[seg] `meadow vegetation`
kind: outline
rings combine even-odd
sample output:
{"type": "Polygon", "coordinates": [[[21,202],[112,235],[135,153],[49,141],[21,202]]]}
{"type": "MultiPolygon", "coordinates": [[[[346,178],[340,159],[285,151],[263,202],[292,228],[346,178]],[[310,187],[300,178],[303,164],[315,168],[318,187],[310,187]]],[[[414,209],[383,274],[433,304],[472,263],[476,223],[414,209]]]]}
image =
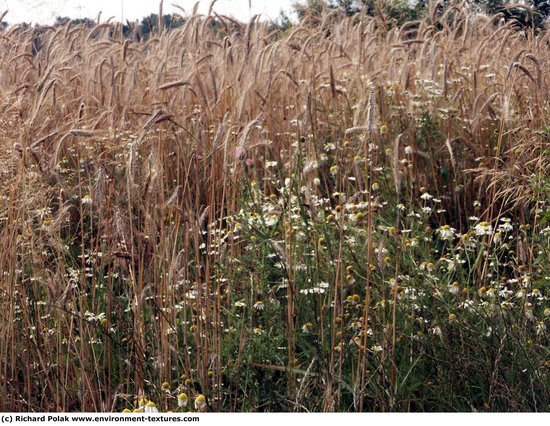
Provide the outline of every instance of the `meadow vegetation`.
{"type": "Polygon", "coordinates": [[[550,33],[519,29],[511,22],[452,6],[439,15],[393,27],[379,17],[328,10],[302,17],[301,23],[284,31],[253,18],[246,26],[221,16],[190,16],[180,28],[157,32],[144,41],[123,36],[117,24],[47,28],[9,27],[0,34],[0,314],[0,409],[14,411],[154,411],[550,411],[550,108],[550,33]]]}

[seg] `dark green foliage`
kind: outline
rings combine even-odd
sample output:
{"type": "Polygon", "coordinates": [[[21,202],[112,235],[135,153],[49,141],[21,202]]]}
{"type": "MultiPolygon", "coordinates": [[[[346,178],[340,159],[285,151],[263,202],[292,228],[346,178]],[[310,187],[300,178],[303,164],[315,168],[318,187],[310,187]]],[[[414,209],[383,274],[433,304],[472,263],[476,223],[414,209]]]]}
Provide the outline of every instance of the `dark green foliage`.
{"type": "MultiPolygon", "coordinates": [[[[332,0],[328,4],[333,7],[337,7],[349,15],[361,12],[371,16],[381,16],[394,24],[400,24],[425,17],[429,9],[429,0],[423,0],[410,1],[404,0],[332,0]]],[[[477,8],[488,14],[501,14],[505,20],[514,20],[520,28],[543,28],[545,20],[550,16],[550,0],[531,0],[522,5],[515,1],[505,0],[475,0],[470,3],[472,8],[477,8]]],[[[448,7],[450,2],[444,0],[443,5],[448,7]]]]}
{"type": "MultiPolygon", "coordinates": [[[[157,14],[152,14],[147,17],[143,18],[140,25],[140,33],[143,38],[148,38],[150,34],[156,31],[159,31],[159,18],[157,14]]],[[[162,19],[163,21],[163,27],[168,30],[180,27],[184,24],[185,20],[178,16],[174,15],[163,15],[162,19]]]]}
{"type": "Polygon", "coordinates": [[[401,25],[405,22],[419,19],[427,12],[428,0],[420,0],[412,2],[404,0],[390,0],[386,1],[368,0],[336,0],[330,3],[351,15],[359,12],[363,12],[370,16],[382,16],[393,24],[397,24],[401,25]]]}

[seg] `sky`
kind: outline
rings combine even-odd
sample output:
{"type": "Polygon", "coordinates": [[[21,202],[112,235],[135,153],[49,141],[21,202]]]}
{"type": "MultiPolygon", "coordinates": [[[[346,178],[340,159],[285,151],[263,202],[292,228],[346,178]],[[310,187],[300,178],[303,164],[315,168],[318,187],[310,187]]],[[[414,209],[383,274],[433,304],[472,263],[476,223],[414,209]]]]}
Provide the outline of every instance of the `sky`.
{"type": "MultiPolygon", "coordinates": [[[[23,22],[45,24],[52,24],[57,16],[67,16],[73,18],[82,18],[87,17],[96,19],[101,10],[101,21],[113,16],[115,20],[132,20],[140,19],[152,13],[158,13],[160,0],[0,0],[0,13],[10,10],[3,20],[11,24],[23,22]]],[[[289,11],[296,0],[218,0],[212,9],[219,14],[230,16],[244,21],[248,20],[256,14],[262,14],[268,19],[276,19],[281,10],[289,11]]],[[[183,13],[172,5],[176,4],[190,14],[197,0],[164,0],[163,14],[174,12],[183,13]]],[[[206,13],[212,0],[199,0],[199,13],[206,13]]]]}

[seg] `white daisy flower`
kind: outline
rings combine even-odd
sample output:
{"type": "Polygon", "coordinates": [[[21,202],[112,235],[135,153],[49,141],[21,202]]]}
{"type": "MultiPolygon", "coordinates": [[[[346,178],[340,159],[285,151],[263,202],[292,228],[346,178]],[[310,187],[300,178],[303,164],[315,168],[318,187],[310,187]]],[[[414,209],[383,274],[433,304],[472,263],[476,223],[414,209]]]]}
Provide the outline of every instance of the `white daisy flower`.
{"type": "Polygon", "coordinates": [[[254,305],[254,309],[262,311],[263,309],[264,311],[265,306],[263,302],[261,301],[257,301],[254,305]]]}
{"type": "Polygon", "coordinates": [[[492,232],[492,227],[490,223],[486,222],[479,222],[481,223],[477,224],[474,228],[476,235],[481,236],[486,235],[490,235],[492,232]]]}
{"type": "Polygon", "coordinates": [[[197,411],[201,411],[206,405],[206,399],[204,395],[200,394],[195,398],[195,408],[197,411]]]}
{"type": "Polygon", "coordinates": [[[178,396],[178,407],[186,407],[188,403],[189,399],[187,395],[184,393],[180,393],[178,396]]]}
{"type": "Polygon", "coordinates": [[[448,225],[444,225],[438,229],[438,232],[440,239],[445,240],[451,240],[455,238],[456,234],[456,230],[448,225]]]}
{"type": "Polygon", "coordinates": [[[144,407],[144,412],[147,413],[158,413],[159,411],[154,402],[150,401],[146,403],[144,407]]]}

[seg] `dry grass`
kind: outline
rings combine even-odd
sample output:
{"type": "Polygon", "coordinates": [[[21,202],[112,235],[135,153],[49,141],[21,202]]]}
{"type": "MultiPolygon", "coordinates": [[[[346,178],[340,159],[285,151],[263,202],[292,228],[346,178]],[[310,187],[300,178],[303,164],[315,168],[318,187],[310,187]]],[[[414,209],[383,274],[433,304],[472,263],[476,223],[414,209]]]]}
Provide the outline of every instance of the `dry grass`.
{"type": "MultiPolygon", "coordinates": [[[[533,191],[532,176],[549,176],[548,139],[540,132],[549,121],[550,35],[519,32],[493,18],[453,8],[436,23],[418,22],[387,30],[379,21],[359,14],[349,19],[334,12],[310,17],[284,34],[255,19],[245,26],[221,17],[191,16],[181,29],[154,35],[146,41],[122,40],[118,26],[104,23],[91,30],[80,27],[46,28],[39,34],[33,29],[14,27],[1,34],[0,100],[0,271],[0,374],[3,397],[0,406],[4,410],[111,410],[184,374],[193,378],[189,393],[207,393],[211,410],[262,409],[242,402],[248,394],[239,375],[223,376],[229,360],[224,353],[225,330],[241,323],[228,324],[227,311],[234,312],[232,294],[254,295],[261,275],[242,276],[239,256],[246,248],[224,231],[234,226],[227,220],[243,207],[243,192],[250,182],[264,194],[277,194],[277,186],[268,179],[267,160],[282,164],[279,178],[295,177],[294,160],[302,155],[303,163],[320,165],[298,173],[299,185],[310,186],[316,195],[346,190],[346,179],[334,182],[321,157],[325,143],[348,141],[339,163],[343,176],[355,176],[357,192],[370,190],[378,166],[391,166],[396,199],[413,199],[424,186],[440,197],[447,212],[440,220],[466,232],[468,216],[475,213],[490,221],[509,211],[522,218],[529,216],[533,191]],[[370,167],[344,165],[346,156],[363,156],[370,167]],[[476,213],[471,207],[476,199],[482,204],[476,213]]],[[[271,241],[288,272],[286,352],[286,400],[296,410],[314,382],[328,388],[321,410],[342,409],[342,356],[331,350],[330,359],[308,360],[299,372],[290,367],[297,354],[296,337],[301,325],[296,323],[295,237],[289,229],[283,243],[271,241]]],[[[238,328],[239,351],[229,358],[237,372],[250,361],[241,357],[256,325],[252,319],[238,328]]],[[[353,368],[357,383],[367,381],[370,355],[362,353],[353,368]]],[[[335,274],[334,305],[343,297],[344,270],[335,274]]],[[[334,330],[331,347],[338,343],[338,314],[323,325],[334,330]]],[[[357,389],[354,409],[367,409],[363,391],[357,389]]],[[[371,207],[365,229],[373,233],[376,208],[371,207]]],[[[375,247],[368,243],[368,264],[376,264],[375,247]]],[[[344,237],[335,242],[337,259],[342,258],[344,237]]],[[[316,206],[303,203],[313,216],[316,206]]],[[[171,395],[158,402],[168,407],[171,395]]],[[[369,317],[368,290],[364,316],[369,317]]],[[[532,253],[523,253],[527,265],[532,253]]],[[[396,409],[393,400],[384,409],[396,409]]]]}

